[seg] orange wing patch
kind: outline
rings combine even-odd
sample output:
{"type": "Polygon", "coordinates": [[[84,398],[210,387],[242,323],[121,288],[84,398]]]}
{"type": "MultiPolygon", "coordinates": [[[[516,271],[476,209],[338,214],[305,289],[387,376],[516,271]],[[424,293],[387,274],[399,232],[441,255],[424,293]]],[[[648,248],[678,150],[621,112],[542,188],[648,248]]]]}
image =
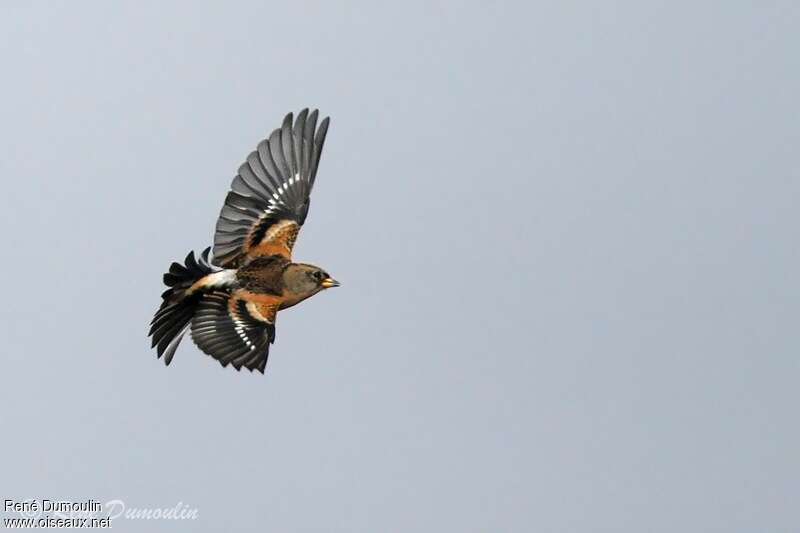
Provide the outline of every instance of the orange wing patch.
{"type": "Polygon", "coordinates": [[[248,302],[247,305],[248,312],[256,319],[263,322],[267,322],[273,324],[275,323],[277,312],[279,308],[279,304],[275,303],[271,304],[262,303],[248,302]]]}
{"type": "Polygon", "coordinates": [[[301,227],[295,221],[289,220],[282,220],[272,225],[258,244],[247,251],[247,255],[251,257],[260,256],[279,255],[291,260],[292,250],[301,227]]]}
{"type": "Polygon", "coordinates": [[[239,290],[234,293],[235,297],[246,302],[246,308],[249,314],[255,319],[259,321],[274,324],[278,310],[280,309],[282,301],[282,297],[268,294],[255,293],[244,290],[239,290]]]}

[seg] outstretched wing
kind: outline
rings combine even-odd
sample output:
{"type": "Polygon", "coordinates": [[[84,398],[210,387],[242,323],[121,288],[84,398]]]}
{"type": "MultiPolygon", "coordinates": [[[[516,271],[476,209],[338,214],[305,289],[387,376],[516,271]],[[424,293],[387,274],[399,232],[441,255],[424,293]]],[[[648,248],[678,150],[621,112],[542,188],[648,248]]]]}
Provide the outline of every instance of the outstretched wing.
{"type": "Polygon", "coordinates": [[[294,242],[308,212],[310,195],[314,182],[330,118],[324,118],[317,128],[318,111],[309,112],[304,108],[293,122],[293,113],[288,113],[281,127],[272,132],[268,139],[263,140],[240,167],[226,198],[217,223],[213,250],[214,264],[228,268],[237,268],[244,259],[262,255],[281,255],[290,260],[294,242]]]}
{"type": "Polygon", "coordinates": [[[202,351],[218,360],[224,367],[231,363],[238,371],[243,367],[264,373],[270,345],[275,340],[275,318],[278,307],[246,301],[226,291],[216,291],[203,294],[191,322],[191,337],[202,351]]]}

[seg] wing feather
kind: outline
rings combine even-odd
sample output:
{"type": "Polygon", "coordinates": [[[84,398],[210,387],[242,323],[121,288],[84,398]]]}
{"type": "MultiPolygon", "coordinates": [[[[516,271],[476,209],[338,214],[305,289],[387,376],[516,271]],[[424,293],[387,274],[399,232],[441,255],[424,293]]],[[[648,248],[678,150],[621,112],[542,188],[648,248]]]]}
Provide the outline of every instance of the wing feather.
{"type": "Polygon", "coordinates": [[[243,366],[251,370],[258,370],[263,373],[269,353],[269,347],[275,340],[275,317],[251,313],[248,309],[247,302],[241,298],[226,291],[215,291],[203,294],[191,322],[191,337],[202,351],[218,360],[223,367],[230,364],[239,371],[243,366]]]}
{"type": "Polygon", "coordinates": [[[322,119],[317,128],[318,111],[305,109],[298,113],[296,120],[292,113],[287,114],[280,127],[276,129],[249,154],[233,180],[218,219],[215,233],[213,261],[215,265],[234,269],[253,257],[267,253],[277,253],[290,259],[295,238],[307,215],[311,193],[329,124],[329,118],[322,119]],[[286,230],[288,222],[296,227],[286,230]]]}

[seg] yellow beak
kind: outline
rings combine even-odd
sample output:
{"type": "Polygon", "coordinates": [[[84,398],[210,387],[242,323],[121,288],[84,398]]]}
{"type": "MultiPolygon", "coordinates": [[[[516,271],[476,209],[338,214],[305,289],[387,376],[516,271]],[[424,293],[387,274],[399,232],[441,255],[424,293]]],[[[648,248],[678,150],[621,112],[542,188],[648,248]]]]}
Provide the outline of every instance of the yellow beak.
{"type": "Polygon", "coordinates": [[[327,289],[328,288],[336,287],[341,286],[339,282],[331,278],[325,278],[321,283],[322,287],[327,289]]]}

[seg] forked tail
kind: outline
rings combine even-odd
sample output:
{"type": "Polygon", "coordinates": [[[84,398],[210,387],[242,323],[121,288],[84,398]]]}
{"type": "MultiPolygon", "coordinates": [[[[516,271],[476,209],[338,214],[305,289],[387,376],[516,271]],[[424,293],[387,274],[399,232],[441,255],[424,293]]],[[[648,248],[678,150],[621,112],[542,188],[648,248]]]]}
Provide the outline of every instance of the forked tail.
{"type": "Polygon", "coordinates": [[[172,263],[168,272],[164,274],[163,281],[169,288],[161,294],[163,301],[151,322],[151,327],[148,335],[152,337],[152,346],[157,348],[157,354],[160,359],[163,355],[165,364],[169,365],[182,338],[188,328],[202,294],[196,284],[199,280],[220,270],[211,265],[208,259],[210,248],[206,248],[197,260],[193,251],[188,254],[183,265],[176,262],[172,263]]]}

